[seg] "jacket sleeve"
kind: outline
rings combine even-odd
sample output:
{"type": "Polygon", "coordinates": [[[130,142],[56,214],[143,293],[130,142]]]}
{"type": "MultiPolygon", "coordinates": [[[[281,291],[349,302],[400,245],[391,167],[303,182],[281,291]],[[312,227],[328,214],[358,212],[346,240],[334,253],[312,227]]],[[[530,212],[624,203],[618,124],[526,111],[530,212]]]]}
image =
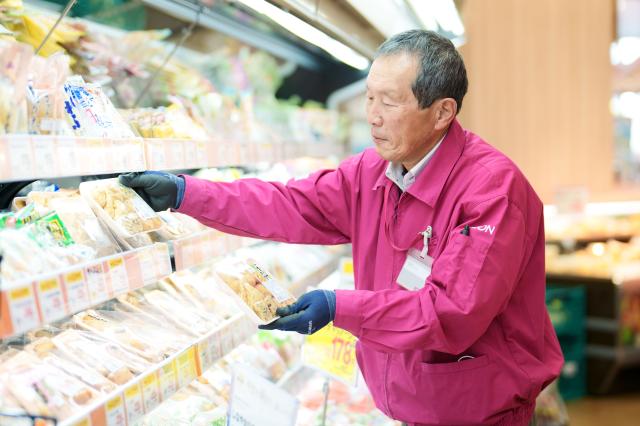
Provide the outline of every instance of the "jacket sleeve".
{"type": "Polygon", "coordinates": [[[366,290],[337,290],[335,325],[349,331],[370,347],[385,352],[400,352],[413,349],[433,350],[454,354],[462,353],[484,334],[492,321],[506,306],[532,247],[533,243],[527,236],[522,212],[505,197],[499,197],[476,205],[462,223],[450,234],[445,248],[433,265],[431,274],[423,288],[417,291],[408,291],[399,288],[375,292],[366,290]],[[471,226],[469,237],[460,233],[465,224],[471,226]]]}
{"type": "Polygon", "coordinates": [[[184,197],[177,211],[191,216],[206,225],[231,234],[291,243],[312,244],[340,244],[350,242],[352,190],[352,184],[360,156],[355,156],[346,160],[335,170],[326,170],[320,171],[304,179],[288,181],[287,185],[275,182],[267,182],[256,179],[242,179],[229,183],[212,182],[184,175],[186,185],[184,197]]]}

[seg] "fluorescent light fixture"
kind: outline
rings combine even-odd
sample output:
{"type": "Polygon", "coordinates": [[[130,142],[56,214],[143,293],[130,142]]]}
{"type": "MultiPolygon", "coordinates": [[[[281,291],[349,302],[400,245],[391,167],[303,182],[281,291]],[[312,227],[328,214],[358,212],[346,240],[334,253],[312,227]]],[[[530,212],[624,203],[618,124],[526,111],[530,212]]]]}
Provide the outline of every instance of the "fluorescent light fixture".
{"type": "Polygon", "coordinates": [[[426,29],[437,31],[438,26],[443,30],[459,37],[464,34],[464,27],[456,8],[453,0],[407,0],[416,15],[426,29]]]}
{"type": "Polygon", "coordinates": [[[360,70],[364,70],[368,68],[370,64],[368,59],[354,50],[340,42],[330,37],[326,34],[296,17],[271,4],[264,0],[236,0],[255,11],[264,15],[281,26],[302,39],[321,48],[334,57],[348,65],[360,70]]]}

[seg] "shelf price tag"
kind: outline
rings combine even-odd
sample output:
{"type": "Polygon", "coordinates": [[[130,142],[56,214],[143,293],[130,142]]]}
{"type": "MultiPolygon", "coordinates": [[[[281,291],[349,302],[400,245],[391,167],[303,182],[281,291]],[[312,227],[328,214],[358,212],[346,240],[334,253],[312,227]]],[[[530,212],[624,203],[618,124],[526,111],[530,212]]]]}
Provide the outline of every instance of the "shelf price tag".
{"type": "Polygon", "coordinates": [[[34,155],[34,167],[38,172],[40,174],[47,174],[54,176],[59,174],[58,170],[56,167],[56,159],[53,142],[50,138],[36,137],[32,137],[32,144],[34,155]]]}
{"type": "Polygon", "coordinates": [[[80,174],[80,167],[78,159],[77,145],[74,137],[70,138],[60,137],[56,139],[58,163],[64,165],[64,169],[61,171],[63,175],[70,176],[80,174]]]}
{"type": "Polygon", "coordinates": [[[331,322],[327,326],[313,334],[305,337],[305,342],[303,346],[303,362],[308,365],[319,369],[350,385],[356,384],[357,372],[355,350],[356,338],[348,332],[333,326],[331,322]]]}
{"type": "Polygon", "coordinates": [[[134,290],[143,286],[144,282],[143,281],[142,273],[139,260],[139,256],[144,250],[140,251],[127,253],[124,256],[125,263],[125,268],[127,272],[128,282],[128,286],[129,290],[134,290]]]}
{"type": "Polygon", "coordinates": [[[185,351],[176,358],[177,365],[179,388],[186,386],[190,383],[197,378],[196,353],[195,347],[191,346],[185,351]]]}
{"type": "Polygon", "coordinates": [[[150,412],[161,403],[161,398],[158,380],[156,371],[141,379],[144,404],[145,412],[148,413],[150,412]]]}
{"type": "Polygon", "coordinates": [[[126,417],[126,413],[125,406],[123,400],[122,395],[118,395],[110,400],[105,404],[106,417],[106,422],[107,426],[127,426],[126,417]]]}
{"type": "Polygon", "coordinates": [[[57,277],[42,280],[37,283],[38,297],[43,322],[47,323],[58,319],[66,315],[67,313],[63,295],[61,287],[57,277]]]}
{"type": "Polygon", "coordinates": [[[11,173],[12,178],[25,178],[34,176],[33,162],[32,157],[30,139],[26,137],[13,136],[8,139],[8,149],[11,173]]]}
{"type": "Polygon", "coordinates": [[[70,272],[63,275],[63,280],[67,296],[67,300],[70,313],[77,312],[90,306],[89,293],[88,295],[87,285],[85,281],[83,273],[80,269],[76,271],[70,272]]]}
{"type": "Polygon", "coordinates": [[[124,392],[125,401],[126,405],[127,423],[129,425],[134,425],[135,421],[143,417],[145,413],[145,409],[143,401],[142,394],[140,387],[140,383],[135,383],[135,384],[127,388],[124,392]]]}
{"type": "Polygon", "coordinates": [[[90,419],[87,417],[84,418],[72,424],[72,426],[92,426],[91,423],[90,419]]]}
{"type": "Polygon", "coordinates": [[[296,420],[298,405],[297,399],[273,383],[262,377],[256,372],[245,366],[234,366],[231,392],[227,422],[227,426],[245,426],[249,425],[272,426],[279,426],[294,425],[296,420]]]}
{"type": "Polygon", "coordinates": [[[149,250],[145,249],[138,252],[138,257],[142,278],[143,285],[154,283],[157,279],[158,275],[157,275],[153,249],[149,250]]]}
{"type": "MultiPolygon", "coordinates": [[[[36,327],[40,324],[40,320],[35,297],[31,283],[25,286],[3,292],[2,298],[6,297],[11,325],[11,327],[2,327],[10,330],[15,334],[23,333],[36,327]]],[[[4,311],[2,317],[3,322],[10,320],[4,316],[4,311]]],[[[8,334],[12,334],[7,330],[8,334]]]]}
{"type": "Polygon", "coordinates": [[[177,384],[176,365],[175,359],[173,361],[161,367],[158,371],[161,395],[163,401],[165,401],[177,392],[178,388],[177,384]]]}
{"type": "Polygon", "coordinates": [[[222,356],[224,356],[231,352],[234,348],[233,333],[231,326],[228,326],[221,329],[218,335],[222,356]]]}
{"type": "Polygon", "coordinates": [[[125,263],[123,257],[117,257],[107,261],[109,269],[109,273],[111,281],[111,289],[115,295],[123,293],[129,291],[129,285],[127,273],[125,263]]]}
{"type": "Polygon", "coordinates": [[[109,299],[109,293],[105,278],[106,278],[105,270],[102,263],[88,266],[84,269],[90,300],[92,304],[97,304],[109,299]]]}

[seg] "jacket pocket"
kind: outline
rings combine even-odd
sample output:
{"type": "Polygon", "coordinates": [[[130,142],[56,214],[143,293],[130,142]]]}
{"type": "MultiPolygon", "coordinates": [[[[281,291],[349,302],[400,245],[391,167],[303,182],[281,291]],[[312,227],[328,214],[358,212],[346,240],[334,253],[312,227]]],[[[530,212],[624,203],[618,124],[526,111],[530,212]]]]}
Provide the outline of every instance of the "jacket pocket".
{"type": "Polygon", "coordinates": [[[421,367],[422,371],[428,374],[446,374],[471,370],[484,367],[489,363],[489,359],[487,355],[483,355],[477,357],[460,361],[447,363],[421,363],[421,367]]]}
{"type": "Polygon", "coordinates": [[[450,248],[444,250],[448,251],[446,259],[442,259],[442,266],[444,270],[443,282],[446,283],[447,293],[448,297],[455,297],[459,300],[465,300],[474,289],[479,274],[483,266],[489,247],[488,243],[472,236],[455,233],[449,242],[450,248]]]}

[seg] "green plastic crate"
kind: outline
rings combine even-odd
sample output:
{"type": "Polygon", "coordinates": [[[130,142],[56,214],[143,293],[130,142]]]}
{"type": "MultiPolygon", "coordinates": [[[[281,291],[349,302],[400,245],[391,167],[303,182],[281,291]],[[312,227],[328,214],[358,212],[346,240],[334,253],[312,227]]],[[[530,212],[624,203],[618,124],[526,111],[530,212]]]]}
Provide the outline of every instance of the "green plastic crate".
{"type": "Polygon", "coordinates": [[[551,321],[558,336],[584,336],[586,332],[585,320],[586,316],[586,299],[585,288],[581,286],[564,287],[549,285],[546,291],[546,302],[551,321]]]}
{"type": "Polygon", "coordinates": [[[579,338],[559,338],[565,360],[558,382],[559,390],[562,396],[566,400],[572,400],[580,398],[586,395],[587,391],[587,383],[586,346],[584,340],[579,338]]]}

